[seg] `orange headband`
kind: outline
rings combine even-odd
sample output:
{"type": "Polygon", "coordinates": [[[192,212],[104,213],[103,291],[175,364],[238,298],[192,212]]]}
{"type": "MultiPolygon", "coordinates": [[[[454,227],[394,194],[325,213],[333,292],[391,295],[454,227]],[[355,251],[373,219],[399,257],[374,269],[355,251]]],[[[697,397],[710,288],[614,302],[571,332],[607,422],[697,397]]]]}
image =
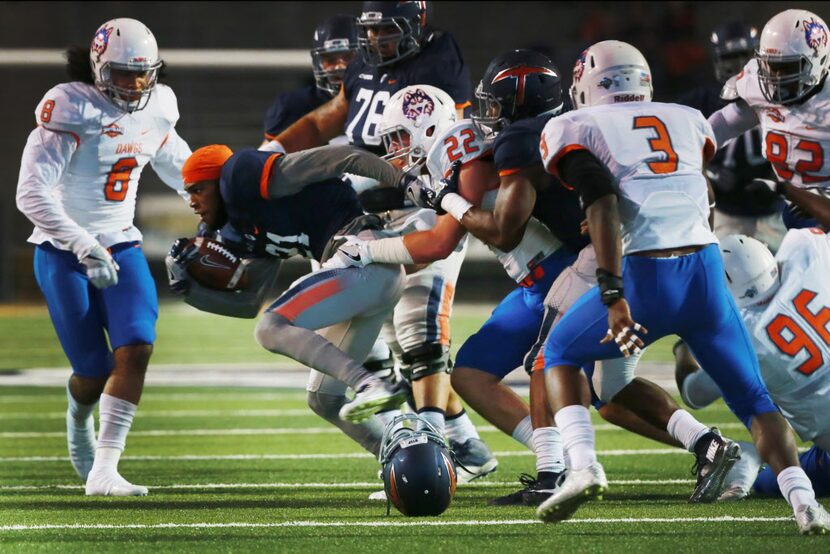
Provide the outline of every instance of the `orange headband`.
{"type": "Polygon", "coordinates": [[[182,168],[182,174],[183,180],[186,185],[200,181],[211,180],[217,180],[220,178],[222,167],[225,163],[233,154],[229,147],[222,145],[209,145],[198,149],[192,153],[190,157],[186,160],[182,168]]]}

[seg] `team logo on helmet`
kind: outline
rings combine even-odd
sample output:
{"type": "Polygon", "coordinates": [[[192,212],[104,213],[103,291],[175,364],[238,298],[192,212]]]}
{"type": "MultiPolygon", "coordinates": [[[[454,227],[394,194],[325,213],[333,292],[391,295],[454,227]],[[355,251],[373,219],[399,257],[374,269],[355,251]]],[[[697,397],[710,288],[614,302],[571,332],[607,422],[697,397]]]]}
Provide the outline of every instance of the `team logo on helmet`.
{"type": "Polygon", "coordinates": [[[584,50],[579,56],[574,68],[573,73],[573,78],[574,82],[578,82],[582,77],[584,73],[587,50],[584,50]]]}
{"type": "Polygon", "coordinates": [[[107,49],[111,34],[114,28],[112,27],[102,27],[96,32],[91,45],[91,50],[100,57],[107,49]]]}
{"type": "Polygon", "coordinates": [[[434,102],[430,96],[424,91],[420,89],[416,89],[406,93],[403,99],[402,110],[404,115],[409,119],[415,121],[424,116],[432,115],[435,107],[434,102]]]}
{"type": "Polygon", "coordinates": [[[805,38],[807,45],[815,51],[820,47],[825,46],[828,41],[827,31],[823,25],[813,17],[808,21],[802,21],[805,34],[805,38]]]}
{"type": "Polygon", "coordinates": [[[607,90],[611,88],[611,86],[615,84],[615,81],[610,78],[611,77],[606,76],[598,83],[598,87],[601,87],[607,90]]]}

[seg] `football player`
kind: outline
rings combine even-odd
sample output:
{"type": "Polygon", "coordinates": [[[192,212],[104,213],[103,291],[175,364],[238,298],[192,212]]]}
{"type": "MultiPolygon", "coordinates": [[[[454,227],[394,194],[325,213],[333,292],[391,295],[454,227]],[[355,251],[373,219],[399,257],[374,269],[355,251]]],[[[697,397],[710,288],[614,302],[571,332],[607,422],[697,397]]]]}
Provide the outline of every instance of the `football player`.
{"type": "MultiPolygon", "coordinates": [[[[767,192],[766,187],[756,190],[759,185],[754,179],[769,179],[774,177],[772,166],[763,158],[760,130],[756,128],[748,131],[723,147],[706,167],[706,174],[715,192],[714,231],[717,237],[722,238],[732,234],[742,234],[753,236],[766,243],[775,252],[786,231],[781,216],[783,200],[767,192]]],[[[724,86],[727,81],[737,76],[754,54],[758,46],[758,31],[754,26],[735,21],[720,25],[713,30],[711,38],[716,83],[701,86],[683,95],[677,102],[698,109],[707,117],[728,103],[737,100],[734,94],[734,84],[724,86]]]]}
{"type": "MultiPolygon", "coordinates": [[[[827,25],[819,16],[809,11],[792,9],[775,15],[763,28],[758,52],[731,84],[735,100],[708,118],[720,145],[760,125],[764,157],[771,163],[779,181],[778,190],[790,198],[789,187],[819,191],[828,189],[830,170],[825,152],[830,146],[830,129],[823,117],[830,93],[825,85],[828,71],[830,48],[827,25]]],[[[784,223],[790,228],[816,226],[816,221],[788,208],[783,212],[784,223]]]]}
{"type": "Polygon", "coordinates": [[[68,66],[71,82],[60,84],[48,91],[35,109],[37,127],[31,132],[23,153],[17,191],[17,206],[36,226],[28,242],[35,244],[34,266],[36,279],[44,295],[55,330],[73,371],[67,386],[67,438],[71,464],[86,483],[86,495],[138,496],[147,494],[147,488],[129,483],[116,469],[141,396],[145,373],[154,343],[158,304],[154,282],[141,248],[142,234],[133,224],[139,177],[148,162],[167,185],[182,194],[181,166],[191,151],[174,129],[179,117],[176,98],[171,88],[157,82],[162,63],[155,38],[148,28],[135,19],[119,18],[105,22],[96,32],[89,49],[69,49],[68,66]],[[93,412],[98,403],[100,426],[96,445],[93,412]]]}
{"type": "MultiPolygon", "coordinates": [[[[816,501],[810,481],[799,464],[796,446],[788,425],[771,400],[759,372],[757,357],[723,278],[723,264],[709,222],[709,191],[702,167],[716,152],[713,131],[699,111],[677,105],[652,102],[651,72],[642,54],[629,44],[605,40],[587,49],[577,61],[571,93],[576,110],[547,122],[540,145],[546,169],[579,192],[586,210],[589,230],[596,251],[598,286],[579,298],[549,335],[545,348],[545,368],[550,400],[571,463],[564,482],[536,511],[541,520],[553,522],[569,518],[580,505],[607,490],[607,480],[596,458],[593,428],[587,408],[588,385],[580,367],[590,361],[635,353],[662,336],[673,332],[683,338],[724,393],[725,400],[751,431],[761,456],[772,466],[802,534],[822,533],[830,529],[830,517],[816,501]]],[[[710,440],[706,460],[721,451],[726,462],[712,469],[732,467],[741,449],[732,441],[710,440]]],[[[702,437],[708,433],[702,425],[694,433],[702,437]]],[[[711,480],[722,483],[723,475],[711,480]]]]}
{"type": "Polygon", "coordinates": [[[366,370],[357,360],[365,360],[385,318],[400,297],[404,278],[399,265],[354,268],[355,262],[333,237],[339,234],[373,235],[382,226],[377,216],[364,216],[353,189],[335,177],[347,172],[372,178],[394,187],[403,174],[386,162],[361,149],[348,146],[329,146],[287,155],[246,149],[234,155],[226,146],[214,145],[197,149],[184,165],[183,176],[192,207],[209,231],[218,231],[222,241],[238,254],[250,258],[248,286],[240,293],[210,290],[188,278],[187,267],[199,251],[183,239],[178,240],[167,259],[171,289],[186,294],[186,301],[201,310],[238,317],[256,317],[268,289],[272,289],[281,260],[298,254],[322,262],[322,268],[297,281],[263,312],[255,331],[257,342],[271,352],[283,354],[313,368],[309,388],[326,392],[322,395],[308,394],[311,407],[376,456],[384,426],[372,414],[385,407],[402,403],[405,394],[366,370]],[[356,391],[355,399],[349,402],[344,394],[348,386],[356,391]],[[332,405],[317,406],[322,401],[332,405]]]}
{"type": "MultiPolygon", "coordinates": [[[[788,232],[775,258],[762,242],[737,234],[722,240],[720,246],[730,290],[739,308],[758,356],[761,373],[773,399],[801,439],[813,443],[813,448],[800,456],[800,463],[809,477],[817,496],[830,496],[830,420],[825,415],[830,403],[827,396],[830,388],[830,334],[825,327],[830,308],[830,288],[825,277],[830,269],[830,238],[821,230],[812,228],[788,232]]],[[[748,495],[751,488],[761,495],[781,495],[780,488],[770,467],[757,474],[762,462],[751,444],[743,445],[741,459],[727,477],[728,485],[721,499],[739,499],[748,495]]],[[[718,386],[704,373],[691,355],[676,349],[679,383],[684,401],[693,408],[702,408],[721,396],[718,386]]]]}

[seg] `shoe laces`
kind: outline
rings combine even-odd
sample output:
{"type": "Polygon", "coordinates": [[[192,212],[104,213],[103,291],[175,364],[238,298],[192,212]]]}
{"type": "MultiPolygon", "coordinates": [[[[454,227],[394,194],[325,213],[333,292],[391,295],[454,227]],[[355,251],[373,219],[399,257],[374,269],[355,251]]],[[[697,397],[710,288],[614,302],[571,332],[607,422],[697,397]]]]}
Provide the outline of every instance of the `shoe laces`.
{"type": "Polygon", "coordinates": [[[531,490],[535,488],[539,485],[539,482],[535,476],[525,473],[519,475],[518,479],[521,485],[523,485],[525,489],[531,490]]]}

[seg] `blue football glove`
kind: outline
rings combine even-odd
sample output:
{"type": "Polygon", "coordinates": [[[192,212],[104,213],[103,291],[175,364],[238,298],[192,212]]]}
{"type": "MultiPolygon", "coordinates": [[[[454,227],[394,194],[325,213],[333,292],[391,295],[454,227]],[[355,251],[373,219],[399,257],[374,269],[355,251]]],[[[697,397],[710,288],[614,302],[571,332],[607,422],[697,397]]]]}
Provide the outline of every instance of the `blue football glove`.
{"type": "Polygon", "coordinates": [[[169,289],[175,294],[181,295],[185,295],[189,292],[190,286],[190,280],[186,268],[198,255],[198,248],[193,244],[189,244],[191,239],[183,238],[178,238],[173,244],[165,259],[165,264],[167,269],[169,289]]]}

